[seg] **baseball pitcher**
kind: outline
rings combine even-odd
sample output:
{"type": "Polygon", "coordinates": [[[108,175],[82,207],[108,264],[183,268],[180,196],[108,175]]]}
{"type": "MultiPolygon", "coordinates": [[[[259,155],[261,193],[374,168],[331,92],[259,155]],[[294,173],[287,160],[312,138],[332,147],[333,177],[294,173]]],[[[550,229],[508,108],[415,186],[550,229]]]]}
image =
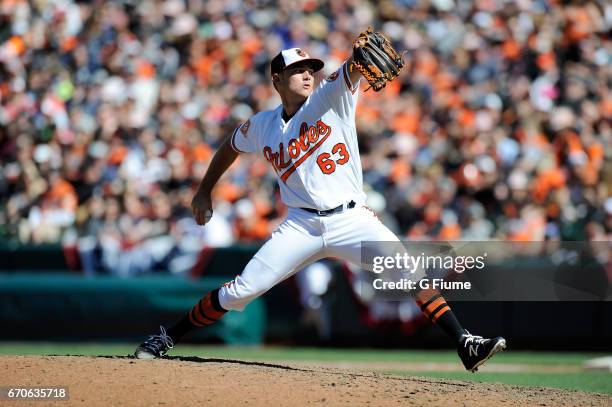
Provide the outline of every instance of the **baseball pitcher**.
{"type": "MultiPolygon", "coordinates": [[[[176,345],[188,331],[214,323],[231,310],[241,311],[248,303],[309,264],[325,257],[337,257],[359,265],[361,261],[361,241],[399,242],[398,238],[366,207],[355,119],[361,76],[375,92],[397,77],[403,65],[403,60],[383,34],[369,29],[359,35],[354,43],[352,56],[336,71],[316,85],[313,74],[323,68],[324,62],[308,55],[304,50],[297,48],[283,50],[271,60],[272,82],[282,102],[277,108],[257,113],[236,129],[222,144],[216,153],[192,201],[193,213],[198,225],[204,225],[213,215],[211,192],[221,176],[240,154],[261,154],[270,164],[276,174],[283,202],[289,207],[287,217],[234,280],[207,294],[175,325],[167,330],[162,325],[160,334],[152,335],[135,350],[135,357],[145,359],[160,357],[176,345]]],[[[495,353],[506,348],[506,340],[500,337],[489,339],[469,334],[461,325],[439,292],[427,289],[416,293],[416,301],[426,315],[443,329],[457,345],[458,353],[466,369],[474,371],[495,353]]]]}

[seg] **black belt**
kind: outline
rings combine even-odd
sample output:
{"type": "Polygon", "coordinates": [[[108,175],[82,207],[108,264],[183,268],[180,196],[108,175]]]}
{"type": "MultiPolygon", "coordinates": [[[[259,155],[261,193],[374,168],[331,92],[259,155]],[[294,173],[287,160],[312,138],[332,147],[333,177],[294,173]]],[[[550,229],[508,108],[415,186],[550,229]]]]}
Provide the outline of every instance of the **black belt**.
{"type": "Polygon", "coordinates": [[[345,205],[346,205],[346,209],[350,209],[354,208],[357,204],[353,201],[348,202],[350,203],[344,204],[342,204],[337,207],[331,209],[325,210],[318,210],[310,208],[299,208],[301,209],[311,213],[317,214],[319,216],[328,216],[337,213],[343,212],[345,209],[345,205]]]}

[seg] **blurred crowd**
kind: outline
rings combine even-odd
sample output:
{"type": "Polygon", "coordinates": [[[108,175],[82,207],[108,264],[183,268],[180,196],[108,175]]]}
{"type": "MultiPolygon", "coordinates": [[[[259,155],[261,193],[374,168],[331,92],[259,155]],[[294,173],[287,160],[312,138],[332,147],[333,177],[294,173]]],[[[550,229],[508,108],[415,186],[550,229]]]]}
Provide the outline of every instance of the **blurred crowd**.
{"type": "Polygon", "coordinates": [[[220,246],[265,240],[285,214],[271,168],[259,156],[242,155],[214,191],[215,214],[210,224],[201,229],[191,219],[190,200],[220,141],[254,113],[281,103],[269,79],[269,61],[281,48],[302,47],[327,62],[321,78],[332,72],[350,55],[353,38],[369,24],[388,35],[398,49],[406,49],[407,65],[399,79],[382,92],[362,92],[357,118],[368,203],[398,235],[416,239],[611,240],[612,231],[612,4],[606,1],[518,0],[387,0],[372,2],[357,0],[238,1],[234,0],[144,0],[140,1],[0,0],[0,239],[31,243],[78,241],[84,252],[102,250],[106,267],[146,268],[170,253],[195,251],[203,245],[220,246]]]}

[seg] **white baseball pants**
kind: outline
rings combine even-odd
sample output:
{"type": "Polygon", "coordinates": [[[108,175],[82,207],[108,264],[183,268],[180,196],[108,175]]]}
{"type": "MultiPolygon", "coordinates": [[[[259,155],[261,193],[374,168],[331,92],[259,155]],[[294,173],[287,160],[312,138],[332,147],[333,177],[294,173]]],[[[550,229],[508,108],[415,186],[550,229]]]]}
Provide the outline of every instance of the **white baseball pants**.
{"type": "Polygon", "coordinates": [[[220,288],[219,295],[220,304],[224,309],[241,311],[248,303],[309,264],[326,257],[336,257],[371,270],[371,265],[363,265],[361,258],[361,241],[374,241],[399,242],[398,237],[379,221],[373,212],[365,206],[359,205],[352,209],[348,209],[343,212],[327,216],[319,216],[297,208],[289,208],[287,217],[279,227],[272,233],[271,237],[257,252],[240,275],[220,288]]]}

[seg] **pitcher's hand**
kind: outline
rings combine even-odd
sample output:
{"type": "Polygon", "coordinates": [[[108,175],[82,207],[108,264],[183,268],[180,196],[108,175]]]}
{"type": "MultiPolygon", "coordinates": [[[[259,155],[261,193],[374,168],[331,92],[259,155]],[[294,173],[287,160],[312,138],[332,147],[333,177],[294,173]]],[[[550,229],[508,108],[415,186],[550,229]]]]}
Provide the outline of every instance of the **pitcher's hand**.
{"type": "Polygon", "coordinates": [[[213,214],[211,193],[198,189],[192,201],[191,206],[194,217],[198,225],[205,225],[211,218],[213,214]]]}

